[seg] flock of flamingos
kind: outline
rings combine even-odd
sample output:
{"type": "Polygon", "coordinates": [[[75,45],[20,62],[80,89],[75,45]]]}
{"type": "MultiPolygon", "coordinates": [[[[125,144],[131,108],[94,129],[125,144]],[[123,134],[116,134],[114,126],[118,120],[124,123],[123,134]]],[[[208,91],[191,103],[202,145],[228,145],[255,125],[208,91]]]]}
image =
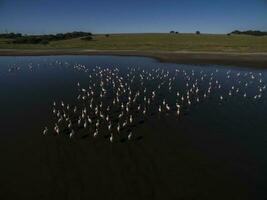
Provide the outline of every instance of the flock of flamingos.
{"type": "MultiPolygon", "coordinates": [[[[58,61],[50,65],[68,66],[76,71],[86,74],[88,81],[86,85],[76,82],[77,93],[73,92],[75,94],[73,103],[68,103],[64,101],[56,102],[52,102],[52,110],[54,117],[54,127],[44,127],[42,134],[46,135],[50,134],[67,136],[71,138],[79,137],[81,131],[86,132],[88,136],[95,138],[103,136],[111,142],[119,141],[123,138],[130,141],[136,139],[134,130],[137,125],[142,123],[155,115],[176,115],[177,119],[183,116],[183,113],[188,111],[190,106],[199,104],[211,98],[217,101],[219,105],[233,98],[239,98],[244,101],[257,101],[261,99],[263,93],[266,89],[263,79],[262,73],[254,72],[226,70],[222,71],[218,68],[214,70],[198,70],[182,68],[178,66],[173,68],[155,67],[130,67],[126,68],[120,67],[88,67],[82,64],[71,64],[58,61]]],[[[10,72],[21,69],[13,66],[9,70],[10,72]]],[[[29,64],[28,69],[32,70],[33,66],[29,64]]]]}

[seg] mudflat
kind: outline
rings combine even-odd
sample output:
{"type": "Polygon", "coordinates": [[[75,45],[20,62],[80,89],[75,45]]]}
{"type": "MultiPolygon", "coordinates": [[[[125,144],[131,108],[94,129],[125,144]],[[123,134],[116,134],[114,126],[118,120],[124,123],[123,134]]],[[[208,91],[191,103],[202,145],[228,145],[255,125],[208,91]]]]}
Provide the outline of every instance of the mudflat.
{"type": "Polygon", "coordinates": [[[139,56],[150,57],[155,58],[162,62],[182,63],[187,64],[213,64],[234,65],[247,67],[260,68],[267,68],[267,53],[264,52],[260,53],[245,53],[223,52],[206,52],[178,51],[151,51],[129,50],[101,50],[79,49],[0,49],[0,56],[31,56],[54,55],[109,55],[132,56],[139,56]]]}

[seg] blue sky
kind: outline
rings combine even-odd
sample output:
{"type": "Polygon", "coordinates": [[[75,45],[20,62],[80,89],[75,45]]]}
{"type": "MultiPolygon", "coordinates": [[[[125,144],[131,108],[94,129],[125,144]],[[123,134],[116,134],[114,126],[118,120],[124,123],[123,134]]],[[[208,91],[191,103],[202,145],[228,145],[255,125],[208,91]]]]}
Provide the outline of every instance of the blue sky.
{"type": "Polygon", "coordinates": [[[95,33],[112,33],[135,32],[168,32],[171,30],[182,32],[194,32],[198,30],[209,33],[226,33],[236,29],[245,30],[252,29],[263,30],[267,31],[267,0],[86,0],[71,0],[67,1],[57,0],[0,0],[0,32],[8,31],[9,32],[19,32],[31,34],[43,34],[76,31],[89,31],[95,33]]]}

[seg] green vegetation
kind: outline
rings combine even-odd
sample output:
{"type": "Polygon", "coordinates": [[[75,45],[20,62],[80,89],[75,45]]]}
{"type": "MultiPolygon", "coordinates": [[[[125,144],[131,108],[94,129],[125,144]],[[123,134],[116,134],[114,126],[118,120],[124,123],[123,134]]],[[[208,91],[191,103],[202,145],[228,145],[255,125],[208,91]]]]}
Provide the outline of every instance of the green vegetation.
{"type": "Polygon", "coordinates": [[[93,39],[93,37],[91,36],[87,36],[85,37],[80,38],[83,40],[89,41],[93,39]]]}
{"type": "Polygon", "coordinates": [[[242,31],[236,30],[230,33],[233,34],[239,34],[240,35],[241,34],[246,35],[261,36],[267,36],[267,32],[259,31],[255,31],[251,30],[247,31],[242,31]]]}
{"type": "Polygon", "coordinates": [[[19,33],[16,33],[0,34],[0,38],[11,39],[7,42],[9,43],[18,44],[47,44],[52,41],[64,40],[71,39],[75,38],[86,37],[87,40],[90,40],[92,34],[87,32],[73,32],[69,33],[63,33],[65,34],[60,33],[55,35],[50,34],[50,35],[23,35],[19,33]]]}
{"type": "Polygon", "coordinates": [[[0,34],[0,38],[4,38],[13,39],[17,38],[22,37],[22,34],[20,33],[6,33],[4,34],[0,34]]]}
{"type": "Polygon", "coordinates": [[[94,35],[92,39],[86,40],[81,40],[85,36],[68,39],[68,37],[61,37],[65,39],[53,40],[47,40],[50,42],[44,46],[42,43],[32,44],[21,44],[11,42],[15,39],[4,38],[0,38],[0,49],[80,49],[103,50],[137,50],[144,51],[148,50],[159,51],[200,51],[223,52],[267,52],[267,36],[262,36],[260,37],[240,34],[223,35],[207,34],[201,33],[200,35],[194,34],[185,34],[181,33],[177,34],[161,33],[148,33],[146,34],[109,34],[109,36],[100,34],[94,35]]]}

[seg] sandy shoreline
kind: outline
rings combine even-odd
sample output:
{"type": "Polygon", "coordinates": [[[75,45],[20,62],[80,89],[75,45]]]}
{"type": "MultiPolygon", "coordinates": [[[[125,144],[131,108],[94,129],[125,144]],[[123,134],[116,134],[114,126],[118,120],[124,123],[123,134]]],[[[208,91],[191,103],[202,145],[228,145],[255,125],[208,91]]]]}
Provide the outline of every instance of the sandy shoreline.
{"type": "Polygon", "coordinates": [[[98,50],[76,49],[65,49],[49,50],[32,49],[28,50],[16,49],[0,49],[0,56],[32,56],[55,55],[106,55],[129,56],[142,56],[154,58],[162,62],[180,63],[187,64],[213,64],[232,65],[248,67],[259,68],[267,68],[267,52],[259,53],[249,53],[215,52],[200,52],[178,51],[153,51],[119,50],[98,50]]]}

